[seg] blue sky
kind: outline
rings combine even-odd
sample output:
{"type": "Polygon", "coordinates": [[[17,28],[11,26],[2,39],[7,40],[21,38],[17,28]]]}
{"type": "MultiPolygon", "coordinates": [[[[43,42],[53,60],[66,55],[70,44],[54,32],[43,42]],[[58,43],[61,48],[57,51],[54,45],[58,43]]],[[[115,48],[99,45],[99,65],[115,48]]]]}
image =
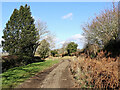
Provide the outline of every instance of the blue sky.
{"type": "Polygon", "coordinates": [[[42,21],[46,22],[49,30],[56,35],[56,44],[57,42],[56,48],[60,48],[61,45],[62,47],[62,43],[64,43],[66,41],[74,41],[79,44],[79,48],[82,48],[84,44],[84,36],[83,38],[82,33],[83,33],[81,25],[83,25],[86,23],[84,22],[89,22],[89,17],[90,19],[94,18],[95,14],[99,14],[101,10],[105,9],[111,6],[112,3],[110,2],[5,2],[3,3],[2,4],[2,27],[0,31],[0,38],[2,35],[2,30],[4,29],[5,25],[9,19],[12,13],[15,8],[20,9],[18,8],[22,5],[28,4],[29,5],[31,9],[32,15],[35,19],[36,20],[40,19],[42,21]]]}

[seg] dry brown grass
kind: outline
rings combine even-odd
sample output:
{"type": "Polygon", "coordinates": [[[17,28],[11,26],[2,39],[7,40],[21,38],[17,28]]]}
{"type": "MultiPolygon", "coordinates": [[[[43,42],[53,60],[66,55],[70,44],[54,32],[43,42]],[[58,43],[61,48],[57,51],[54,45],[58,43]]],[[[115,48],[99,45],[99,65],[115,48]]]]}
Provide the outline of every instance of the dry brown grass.
{"type": "Polygon", "coordinates": [[[120,65],[118,63],[118,62],[120,58],[120,57],[112,58],[110,57],[106,58],[103,51],[101,52],[100,52],[96,58],[92,59],[88,57],[86,59],[86,56],[84,55],[79,56],[76,60],[72,60],[71,63],[71,71],[75,79],[77,79],[77,83],[76,83],[75,87],[84,87],[91,88],[89,87],[100,88],[116,88],[120,87],[119,83],[120,79],[119,80],[118,74],[119,72],[120,73],[119,71],[118,73],[118,64],[119,66],[120,68],[120,65]]]}

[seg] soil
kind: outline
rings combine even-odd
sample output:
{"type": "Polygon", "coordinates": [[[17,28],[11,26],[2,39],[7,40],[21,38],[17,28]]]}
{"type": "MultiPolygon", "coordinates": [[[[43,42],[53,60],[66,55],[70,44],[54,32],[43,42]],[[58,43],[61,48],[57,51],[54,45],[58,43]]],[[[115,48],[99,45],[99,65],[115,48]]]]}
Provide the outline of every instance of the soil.
{"type": "Polygon", "coordinates": [[[70,61],[68,60],[61,60],[61,62],[52,66],[52,67],[41,72],[36,74],[35,76],[30,78],[30,79],[27,80],[16,88],[72,88],[74,86],[74,82],[70,72],[69,67],[70,61]]]}

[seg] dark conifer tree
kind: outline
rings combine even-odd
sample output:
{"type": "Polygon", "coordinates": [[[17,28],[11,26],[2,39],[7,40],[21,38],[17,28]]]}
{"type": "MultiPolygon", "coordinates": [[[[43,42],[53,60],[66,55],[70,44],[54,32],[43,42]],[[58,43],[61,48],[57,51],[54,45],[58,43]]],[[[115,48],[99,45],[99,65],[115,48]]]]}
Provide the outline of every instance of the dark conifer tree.
{"type": "Polygon", "coordinates": [[[20,6],[20,10],[14,9],[13,13],[10,18],[10,19],[6,24],[6,26],[4,30],[3,31],[3,37],[1,37],[5,40],[3,41],[2,42],[3,51],[5,51],[9,53],[10,54],[15,54],[22,55],[33,56],[38,45],[37,43],[38,39],[38,32],[36,28],[35,27],[34,20],[31,15],[30,8],[30,6],[27,6],[27,4],[24,6],[20,6]]]}

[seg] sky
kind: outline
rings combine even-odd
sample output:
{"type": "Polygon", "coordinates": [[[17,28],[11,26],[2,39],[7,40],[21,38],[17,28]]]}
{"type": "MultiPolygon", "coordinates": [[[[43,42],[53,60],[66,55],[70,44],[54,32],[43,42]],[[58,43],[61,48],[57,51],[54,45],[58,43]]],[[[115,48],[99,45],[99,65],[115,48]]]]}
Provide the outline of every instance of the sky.
{"type": "MultiPolygon", "coordinates": [[[[113,4],[110,2],[2,2],[2,28],[0,28],[0,37],[2,37],[3,34],[2,31],[5,27],[5,25],[8,21],[9,20],[12,13],[15,8],[19,9],[22,4],[23,6],[26,4],[30,7],[33,18],[34,16],[35,21],[40,20],[47,23],[48,29],[51,33],[55,34],[56,38],[54,39],[56,43],[56,48],[60,48],[64,42],[73,41],[77,43],[78,44],[78,48],[82,49],[84,45],[85,41],[85,37],[81,34],[83,34],[82,25],[85,25],[85,23],[90,22],[91,19],[95,17],[95,14],[99,15],[100,11],[110,7],[113,4]]],[[[0,38],[1,41],[2,39],[3,38],[0,38]]],[[[1,48],[0,50],[1,52],[1,48]]]]}

